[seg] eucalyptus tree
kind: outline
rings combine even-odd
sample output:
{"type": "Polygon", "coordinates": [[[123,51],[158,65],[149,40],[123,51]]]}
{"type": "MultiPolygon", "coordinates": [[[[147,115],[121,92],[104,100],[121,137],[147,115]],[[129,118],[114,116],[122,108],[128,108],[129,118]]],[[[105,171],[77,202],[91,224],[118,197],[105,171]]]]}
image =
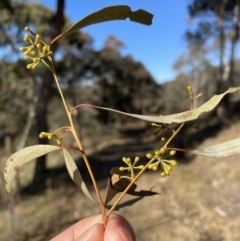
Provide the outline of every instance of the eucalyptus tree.
{"type": "MultiPolygon", "coordinates": [[[[34,113],[36,114],[37,131],[48,130],[47,117],[47,112],[48,104],[53,92],[53,83],[51,75],[41,67],[33,73],[26,70],[26,66],[24,62],[20,57],[19,52],[20,43],[22,44],[24,33],[25,35],[24,27],[28,25],[33,32],[37,31],[40,35],[44,36],[46,40],[50,39],[49,28],[53,36],[59,34],[64,23],[64,18],[63,14],[64,6],[64,0],[59,0],[56,13],[39,3],[22,1],[14,1],[8,2],[12,8],[2,2],[1,5],[6,6],[0,9],[0,46],[2,47],[1,56],[1,90],[1,117],[3,121],[1,121],[2,128],[2,136],[9,134],[18,136],[22,128],[23,123],[27,121],[25,117],[29,105],[29,116],[33,117],[34,113]],[[17,114],[14,115],[14,109],[17,114]]],[[[36,168],[41,176],[45,170],[45,158],[38,160],[36,168]]],[[[34,180],[39,180],[38,176],[36,173],[34,180]]],[[[53,48],[57,49],[57,44],[53,48]]]]}
{"type": "MultiPolygon", "coordinates": [[[[240,4],[240,0],[192,0],[188,7],[190,17],[197,21],[197,27],[192,31],[187,31],[186,37],[190,45],[196,43],[202,45],[208,46],[211,44],[213,49],[217,48],[219,52],[219,70],[216,76],[217,81],[216,90],[218,94],[230,87],[235,85],[239,85],[239,79],[233,77],[238,75],[235,67],[234,69],[235,62],[236,46],[239,39],[239,19],[240,13],[239,8],[240,4]]],[[[217,116],[225,123],[226,116],[230,114],[232,105],[231,103],[230,96],[226,96],[217,108],[217,116]]]]}
{"type": "MultiPolygon", "coordinates": [[[[31,98],[36,95],[37,88],[37,79],[40,79],[41,75],[41,69],[34,73],[27,72],[24,61],[19,58],[19,45],[22,41],[24,26],[30,22],[36,24],[37,20],[36,16],[42,11],[47,17],[50,11],[46,8],[42,8],[37,4],[32,4],[20,3],[16,1],[9,1],[11,8],[7,5],[3,5],[2,1],[2,7],[0,10],[0,36],[1,58],[0,68],[1,70],[0,82],[1,88],[0,101],[1,105],[1,132],[0,137],[2,140],[7,136],[15,137],[22,133],[22,137],[15,149],[17,149],[24,145],[26,138],[26,132],[29,132],[29,125],[33,118],[34,107],[37,98],[31,98]]],[[[43,20],[41,26],[48,23],[43,20]]],[[[44,34],[44,29],[42,28],[40,32],[44,34]]]]}
{"type": "Polygon", "coordinates": [[[240,0],[192,0],[188,7],[190,17],[197,21],[197,27],[192,31],[186,31],[186,37],[187,41],[191,44],[209,44],[209,40],[212,39],[212,43],[219,49],[219,77],[218,75],[219,83],[218,92],[220,92],[234,83],[233,79],[234,75],[234,59],[236,47],[239,37],[239,20],[240,10],[239,12],[240,0]],[[226,45],[227,41],[230,43],[231,53],[228,60],[226,64],[227,54],[226,54],[228,46],[226,45]],[[229,82],[226,85],[226,80],[229,82]]]}

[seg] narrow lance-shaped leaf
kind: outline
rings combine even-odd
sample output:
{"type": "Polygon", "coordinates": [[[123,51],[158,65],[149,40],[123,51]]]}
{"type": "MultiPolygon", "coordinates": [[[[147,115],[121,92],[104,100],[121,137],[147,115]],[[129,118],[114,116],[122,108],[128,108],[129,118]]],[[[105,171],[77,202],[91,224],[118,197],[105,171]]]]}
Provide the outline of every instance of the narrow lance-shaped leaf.
{"type": "Polygon", "coordinates": [[[231,88],[227,90],[227,91],[223,93],[218,95],[214,95],[210,100],[206,102],[201,106],[195,109],[175,114],[168,115],[162,116],[163,115],[158,116],[154,116],[142,115],[128,113],[119,111],[114,109],[97,106],[88,104],[82,104],[81,106],[91,107],[104,110],[118,113],[124,115],[143,120],[156,123],[164,123],[168,124],[175,123],[181,123],[194,120],[198,118],[200,114],[207,112],[209,112],[215,108],[221,100],[226,94],[235,92],[239,90],[240,90],[240,87],[234,87],[236,88],[231,88]]]}
{"type": "Polygon", "coordinates": [[[59,150],[60,148],[59,146],[45,145],[37,145],[33,146],[27,147],[17,152],[10,156],[6,162],[4,170],[4,178],[6,182],[6,187],[8,192],[10,193],[11,191],[11,187],[13,180],[15,177],[17,173],[24,164],[41,156],[56,150],[59,150]]]}
{"type": "Polygon", "coordinates": [[[90,25],[102,22],[114,20],[124,20],[128,18],[132,21],[137,22],[142,24],[151,25],[153,16],[152,14],[140,9],[134,12],[129,7],[125,5],[121,5],[117,6],[112,6],[104,8],[100,10],[89,15],[76,23],[63,33],[62,35],[78,30],[90,25]]]}
{"type": "Polygon", "coordinates": [[[238,155],[240,154],[240,138],[238,138],[229,141],[214,145],[206,147],[202,151],[196,150],[192,151],[191,153],[198,155],[200,155],[215,158],[224,158],[233,156],[238,155]]]}
{"type": "Polygon", "coordinates": [[[63,149],[64,158],[67,169],[69,174],[71,178],[77,186],[77,187],[81,189],[86,196],[93,201],[96,202],[92,196],[91,195],[86,185],[83,180],[81,175],[77,167],[75,162],[72,157],[66,149],[63,149]]]}

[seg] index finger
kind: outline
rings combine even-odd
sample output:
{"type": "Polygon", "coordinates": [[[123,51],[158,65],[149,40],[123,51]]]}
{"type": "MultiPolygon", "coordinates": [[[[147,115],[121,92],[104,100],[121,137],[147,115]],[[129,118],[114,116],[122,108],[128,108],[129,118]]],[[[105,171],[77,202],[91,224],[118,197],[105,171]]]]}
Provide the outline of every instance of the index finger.
{"type": "Polygon", "coordinates": [[[97,223],[101,223],[101,215],[97,215],[95,216],[89,217],[82,220],[81,220],[70,227],[66,230],[61,233],[49,241],[74,241],[83,233],[92,226],[97,223]]]}

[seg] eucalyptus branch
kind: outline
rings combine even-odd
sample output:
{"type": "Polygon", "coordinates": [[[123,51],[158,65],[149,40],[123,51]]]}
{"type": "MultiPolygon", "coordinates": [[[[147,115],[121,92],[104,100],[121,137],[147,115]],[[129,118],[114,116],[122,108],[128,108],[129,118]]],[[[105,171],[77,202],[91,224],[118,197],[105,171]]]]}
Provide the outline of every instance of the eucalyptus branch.
{"type": "Polygon", "coordinates": [[[165,150],[167,148],[168,144],[172,141],[182,128],[185,124],[186,123],[182,123],[176,131],[174,131],[172,135],[168,140],[163,147],[165,150]]]}
{"type": "Polygon", "coordinates": [[[104,227],[105,227],[107,223],[106,212],[105,214],[105,209],[102,198],[100,194],[99,189],[96,182],[94,175],[87,157],[83,149],[82,143],[81,142],[76,132],[73,122],[71,112],[68,110],[66,102],[60,86],[57,76],[55,73],[55,71],[53,67],[52,70],[53,70],[52,72],[57,86],[59,91],[59,93],[63,102],[63,104],[67,114],[71,128],[72,133],[76,141],[78,146],[82,153],[82,156],[83,158],[89,173],[95,190],[100,207],[102,215],[104,227]]]}
{"type": "MultiPolygon", "coordinates": [[[[202,92],[195,96],[191,86],[187,87],[189,93],[190,105],[190,110],[183,112],[166,116],[154,116],[134,114],[116,110],[116,109],[86,104],[79,104],[70,109],[66,102],[54,65],[53,57],[54,48],[53,44],[62,37],[67,34],[81,29],[89,25],[112,20],[117,20],[129,18],[130,20],[148,25],[151,24],[153,15],[141,9],[137,11],[131,11],[130,7],[122,5],[117,6],[111,6],[91,14],[74,24],[64,32],[55,37],[48,45],[40,35],[33,32],[28,27],[24,27],[31,35],[26,34],[23,38],[27,45],[20,48],[24,55],[24,59],[31,62],[25,66],[30,70],[34,70],[40,62],[47,67],[53,76],[69,122],[69,126],[64,126],[59,128],[52,133],[45,132],[41,132],[38,137],[42,138],[55,139],[57,145],[36,145],[24,148],[13,154],[6,162],[4,169],[4,176],[7,190],[10,194],[13,180],[23,164],[54,151],[62,151],[67,169],[71,178],[79,188],[81,188],[84,194],[93,200],[91,195],[83,180],[81,175],[75,162],[68,150],[74,150],[80,152],[92,181],[93,186],[97,197],[97,202],[100,207],[102,218],[102,223],[106,228],[109,217],[126,194],[137,195],[131,191],[132,186],[135,189],[136,182],[144,172],[148,169],[155,171],[159,169],[162,177],[169,176],[172,169],[177,163],[173,157],[177,151],[182,152],[190,152],[194,154],[210,157],[219,158],[240,154],[239,144],[240,138],[218,144],[199,150],[190,151],[175,147],[167,147],[180,132],[185,125],[194,128],[198,127],[189,124],[189,122],[198,118],[200,114],[210,111],[218,105],[221,100],[226,94],[238,91],[240,87],[231,88],[221,94],[216,95],[199,107],[194,110],[194,100],[202,96],[202,92]],[[81,140],[77,133],[73,120],[73,113],[76,109],[84,106],[110,111],[143,120],[153,122],[152,126],[157,128],[155,135],[162,133],[161,140],[165,142],[164,130],[172,130],[169,138],[164,145],[163,143],[160,149],[154,151],[154,153],[146,153],[147,160],[145,165],[138,165],[139,158],[137,155],[133,163],[130,157],[123,157],[122,160],[128,167],[115,167],[110,171],[111,178],[107,188],[107,193],[105,201],[103,202],[96,180],[86,153],[85,154],[81,140]],[[72,146],[64,145],[67,131],[71,133],[77,144],[72,146]],[[105,205],[110,202],[115,195],[120,192],[122,192],[107,213],[105,209],[105,205]],[[126,178],[118,173],[121,171],[129,171],[131,176],[126,178]],[[179,123],[175,131],[168,127],[171,123],[179,123]],[[135,175],[135,170],[140,171],[135,175]]],[[[154,192],[143,190],[139,196],[146,196],[158,194],[154,192]]],[[[0,95],[4,95],[3,91],[0,95]]]]}

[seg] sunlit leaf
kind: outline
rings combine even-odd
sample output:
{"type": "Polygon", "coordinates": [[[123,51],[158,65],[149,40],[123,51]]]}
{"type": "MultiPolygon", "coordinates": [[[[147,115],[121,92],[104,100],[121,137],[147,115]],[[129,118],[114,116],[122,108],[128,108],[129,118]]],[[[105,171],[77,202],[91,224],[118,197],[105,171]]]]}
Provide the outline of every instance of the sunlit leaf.
{"type": "Polygon", "coordinates": [[[93,201],[96,202],[92,196],[91,195],[86,185],[83,180],[81,175],[77,167],[75,162],[69,152],[65,149],[63,149],[63,152],[66,166],[69,174],[71,178],[77,186],[77,187],[81,189],[86,196],[93,201]]]}
{"type": "Polygon", "coordinates": [[[13,154],[6,162],[4,170],[4,178],[6,182],[6,187],[8,192],[10,193],[11,191],[11,187],[13,180],[16,175],[16,174],[24,164],[41,156],[56,150],[59,150],[60,148],[59,146],[45,145],[37,145],[33,146],[27,147],[13,154]]]}
{"type": "Polygon", "coordinates": [[[240,138],[238,138],[229,141],[214,145],[206,147],[202,151],[196,150],[192,151],[191,153],[198,155],[200,155],[215,158],[224,158],[233,156],[238,155],[240,154],[240,138]]]}
{"type": "Polygon", "coordinates": [[[142,24],[151,25],[152,21],[153,15],[141,9],[140,9],[136,11],[135,12],[131,11],[130,7],[124,5],[120,5],[118,6],[112,6],[104,8],[100,10],[89,15],[76,23],[63,33],[64,34],[78,30],[90,25],[102,22],[114,20],[124,20],[128,18],[132,21],[137,22],[142,24]]]}
{"type": "Polygon", "coordinates": [[[119,111],[114,109],[102,107],[97,106],[88,104],[82,104],[81,106],[91,107],[109,111],[118,113],[124,115],[143,120],[156,123],[163,123],[167,124],[176,123],[181,123],[194,120],[198,118],[200,114],[207,112],[209,112],[215,108],[221,100],[226,94],[235,92],[239,90],[240,90],[240,87],[234,87],[236,88],[231,88],[222,94],[216,95],[213,96],[210,100],[206,102],[201,106],[193,110],[183,112],[175,114],[168,115],[162,116],[152,116],[133,114],[119,111]]]}

